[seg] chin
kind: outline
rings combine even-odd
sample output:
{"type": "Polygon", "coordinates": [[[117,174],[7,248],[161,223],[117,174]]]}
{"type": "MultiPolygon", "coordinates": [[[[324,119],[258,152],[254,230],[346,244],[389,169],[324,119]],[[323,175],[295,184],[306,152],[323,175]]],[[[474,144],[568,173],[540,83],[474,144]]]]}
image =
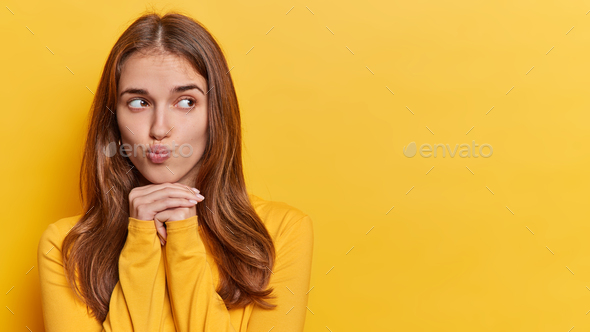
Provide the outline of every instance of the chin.
{"type": "Polygon", "coordinates": [[[157,170],[149,170],[140,171],[147,180],[153,184],[169,183],[173,183],[178,182],[181,178],[182,174],[176,172],[173,175],[165,166],[161,169],[157,170]]]}

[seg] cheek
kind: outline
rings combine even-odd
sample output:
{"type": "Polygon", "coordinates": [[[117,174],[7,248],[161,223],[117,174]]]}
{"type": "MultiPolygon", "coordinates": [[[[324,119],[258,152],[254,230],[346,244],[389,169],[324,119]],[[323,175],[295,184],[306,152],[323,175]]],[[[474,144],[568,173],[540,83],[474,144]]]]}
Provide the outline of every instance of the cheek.
{"type": "Polygon", "coordinates": [[[132,144],[137,143],[141,143],[140,140],[141,133],[144,126],[141,118],[137,117],[132,119],[125,115],[117,115],[117,119],[119,130],[121,134],[122,139],[124,142],[132,144]]]}
{"type": "Polygon", "coordinates": [[[205,145],[207,141],[207,120],[206,111],[202,109],[202,112],[194,119],[192,119],[190,126],[186,128],[184,138],[185,136],[185,142],[191,144],[191,145],[195,151],[201,150],[205,145]]]}
{"type": "Polygon", "coordinates": [[[193,127],[188,129],[186,135],[184,135],[182,141],[178,142],[177,153],[181,156],[177,161],[184,162],[189,162],[193,164],[200,160],[201,158],[207,142],[207,133],[206,128],[193,127]]]}
{"type": "Polygon", "coordinates": [[[198,127],[194,129],[194,130],[191,134],[190,140],[190,144],[192,145],[195,152],[198,152],[203,150],[206,144],[207,140],[207,133],[206,128],[202,128],[198,127]]]}
{"type": "Polygon", "coordinates": [[[127,123],[128,122],[125,116],[121,115],[121,113],[117,113],[117,122],[120,134],[122,139],[126,141],[128,141],[128,136],[132,134],[126,129],[127,123]]]}
{"type": "Polygon", "coordinates": [[[140,148],[142,143],[139,139],[139,132],[138,128],[131,128],[124,118],[118,121],[118,126],[120,131],[121,139],[120,153],[135,162],[141,159],[145,149],[140,148]],[[133,134],[130,130],[126,128],[129,127],[133,132],[133,134]]]}
{"type": "Polygon", "coordinates": [[[206,143],[208,134],[207,121],[207,116],[205,112],[203,112],[203,116],[200,117],[195,125],[193,131],[195,140],[204,144],[206,143]]]}

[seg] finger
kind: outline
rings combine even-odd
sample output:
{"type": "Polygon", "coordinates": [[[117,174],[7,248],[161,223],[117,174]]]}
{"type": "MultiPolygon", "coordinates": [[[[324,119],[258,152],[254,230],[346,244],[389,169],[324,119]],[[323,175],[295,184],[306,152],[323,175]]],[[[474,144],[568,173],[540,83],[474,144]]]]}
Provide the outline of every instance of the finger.
{"type": "Polygon", "coordinates": [[[147,204],[147,205],[143,211],[148,211],[148,215],[154,215],[154,216],[158,213],[167,209],[173,208],[186,207],[188,208],[194,206],[198,203],[196,200],[190,200],[182,198],[163,198],[165,199],[158,200],[147,204]]]}
{"type": "Polygon", "coordinates": [[[164,190],[168,188],[171,190],[179,189],[181,191],[193,196],[199,196],[200,192],[198,189],[194,188],[189,188],[188,186],[178,183],[164,183],[166,184],[162,184],[160,188],[157,188],[153,190],[146,194],[153,193],[164,190]]]}
{"type": "Polygon", "coordinates": [[[140,205],[152,203],[158,200],[161,200],[167,198],[183,198],[189,200],[203,201],[203,199],[199,194],[191,193],[187,190],[176,187],[164,187],[154,191],[145,195],[141,196],[135,198],[132,205],[136,207],[140,205]]]}
{"type": "Polygon", "coordinates": [[[165,223],[166,224],[171,221],[176,221],[185,219],[191,216],[196,215],[196,207],[194,206],[190,208],[174,208],[165,210],[156,214],[153,218],[165,223]]]}
{"type": "Polygon", "coordinates": [[[183,188],[188,193],[197,197],[202,198],[198,196],[200,191],[195,188],[189,188],[189,187],[179,183],[164,183],[162,184],[148,185],[134,188],[130,191],[128,199],[131,205],[134,206],[140,204],[137,199],[159,190],[166,188],[183,188]]]}
{"type": "Polygon", "coordinates": [[[158,218],[154,217],[157,233],[159,237],[162,244],[163,245],[164,245],[167,239],[167,235],[166,228],[164,225],[163,221],[159,220],[158,218]]]}
{"type": "Polygon", "coordinates": [[[172,214],[172,210],[165,210],[156,214],[154,218],[160,221],[165,224],[165,222],[169,221],[171,218],[172,214]]]}
{"type": "Polygon", "coordinates": [[[160,184],[155,184],[143,186],[134,188],[134,190],[136,190],[140,196],[146,195],[155,191],[165,188],[181,188],[192,194],[196,193],[200,193],[200,191],[199,190],[195,188],[191,188],[183,184],[177,183],[164,183],[160,184]]]}
{"type": "Polygon", "coordinates": [[[174,209],[167,209],[169,210],[165,210],[158,213],[154,216],[154,220],[158,220],[158,221],[163,223],[164,226],[165,224],[165,223],[173,218],[173,215],[174,209]]]}

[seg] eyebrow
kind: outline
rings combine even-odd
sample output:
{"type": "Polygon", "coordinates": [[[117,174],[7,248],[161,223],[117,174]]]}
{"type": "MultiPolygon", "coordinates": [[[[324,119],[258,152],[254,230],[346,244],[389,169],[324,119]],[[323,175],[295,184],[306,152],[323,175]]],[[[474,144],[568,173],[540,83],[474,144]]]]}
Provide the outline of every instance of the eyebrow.
{"type": "MultiPolygon", "coordinates": [[[[198,85],[194,84],[190,84],[186,85],[173,87],[170,91],[170,93],[178,93],[194,89],[198,89],[202,94],[206,94],[204,92],[198,85]]],[[[126,93],[143,95],[147,95],[149,94],[147,90],[143,89],[135,88],[129,88],[121,92],[120,96],[121,96],[126,93]]]]}

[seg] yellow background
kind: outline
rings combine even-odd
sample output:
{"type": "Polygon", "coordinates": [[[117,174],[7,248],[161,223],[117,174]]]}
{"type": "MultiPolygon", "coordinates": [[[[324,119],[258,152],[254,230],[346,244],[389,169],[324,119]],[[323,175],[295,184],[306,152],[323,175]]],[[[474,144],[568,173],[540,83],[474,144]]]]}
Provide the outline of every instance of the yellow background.
{"type": "Polygon", "coordinates": [[[587,2],[475,1],[256,1],[185,1],[181,2],[105,1],[81,4],[77,1],[4,1],[0,10],[0,86],[2,150],[0,172],[3,239],[0,243],[1,292],[0,328],[5,331],[43,331],[36,254],[38,239],[48,224],[79,213],[78,178],[87,115],[107,54],[118,36],[144,9],[179,9],[201,21],[221,43],[231,67],[243,115],[246,175],[250,190],[263,198],[287,202],[311,215],[315,226],[315,248],[306,331],[571,331],[590,329],[590,302],[589,149],[590,6],[587,2]],[[492,144],[495,153],[489,158],[405,158],[401,150],[409,143],[471,144],[492,144]]]}

